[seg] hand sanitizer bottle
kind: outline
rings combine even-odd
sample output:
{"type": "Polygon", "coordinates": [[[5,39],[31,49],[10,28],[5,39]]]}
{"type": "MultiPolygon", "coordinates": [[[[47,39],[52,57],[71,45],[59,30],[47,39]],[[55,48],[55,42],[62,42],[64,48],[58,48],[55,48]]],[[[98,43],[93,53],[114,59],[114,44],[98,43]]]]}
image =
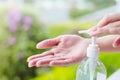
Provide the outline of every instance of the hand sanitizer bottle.
{"type": "Polygon", "coordinates": [[[92,37],[92,43],[90,44],[89,45],[87,49],[87,59],[83,60],[78,67],[76,75],[76,80],[106,80],[106,70],[102,62],[100,62],[98,58],[99,56],[99,51],[100,53],[98,45],[94,42],[96,42],[96,38],[94,37],[92,37]]]}

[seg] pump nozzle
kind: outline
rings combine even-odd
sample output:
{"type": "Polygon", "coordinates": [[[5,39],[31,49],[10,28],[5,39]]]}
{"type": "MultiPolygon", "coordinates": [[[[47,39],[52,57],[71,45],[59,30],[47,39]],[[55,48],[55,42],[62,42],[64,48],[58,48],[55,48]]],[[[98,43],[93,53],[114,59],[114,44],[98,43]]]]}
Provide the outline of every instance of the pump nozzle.
{"type": "MultiPolygon", "coordinates": [[[[89,63],[88,61],[90,73],[90,80],[93,80],[94,76],[94,74],[96,67],[96,61],[98,57],[99,53],[99,49],[96,43],[96,37],[92,37],[91,40],[91,45],[90,43],[87,49],[87,57],[89,57],[89,63]]],[[[79,34],[86,33],[84,34],[88,34],[88,30],[82,30],[84,31],[79,31],[79,34]]]]}
{"type": "MultiPolygon", "coordinates": [[[[92,37],[91,43],[94,45],[96,44],[96,37],[92,37]]],[[[78,31],[79,34],[83,34],[82,33],[88,34],[88,30],[81,30],[83,31],[78,31]]]]}
{"type": "Polygon", "coordinates": [[[83,31],[78,31],[79,34],[85,33],[88,34],[88,30],[81,30],[83,31]]]}
{"type": "Polygon", "coordinates": [[[96,43],[96,37],[92,37],[92,45],[95,45],[96,43]]]}

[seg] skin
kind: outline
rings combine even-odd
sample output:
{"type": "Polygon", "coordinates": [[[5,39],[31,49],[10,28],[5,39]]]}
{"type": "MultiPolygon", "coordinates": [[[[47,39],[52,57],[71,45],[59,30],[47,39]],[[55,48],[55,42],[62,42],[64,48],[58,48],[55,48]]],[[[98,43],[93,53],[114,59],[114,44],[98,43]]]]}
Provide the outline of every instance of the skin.
{"type": "MultiPolygon", "coordinates": [[[[30,67],[37,66],[35,67],[44,66],[67,66],[80,62],[85,56],[86,58],[86,50],[88,46],[90,43],[90,39],[86,39],[76,35],[63,35],[52,39],[48,39],[43,41],[39,43],[38,43],[36,47],[39,49],[43,49],[50,48],[52,47],[53,48],[48,51],[44,52],[44,53],[31,56],[27,59],[28,63],[29,68],[30,67]]],[[[112,35],[103,37],[97,39],[97,43],[99,46],[101,51],[105,51],[109,52],[114,51],[120,51],[120,50],[119,46],[118,48],[114,48],[112,45],[113,42],[116,37],[118,37],[118,35],[114,36],[116,35],[112,35]],[[108,40],[109,38],[109,42],[108,40]]]]}
{"type": "Polygon", "coordinates": [[[120,34],[120,13],[110,13],[106,15],[98,22],[98,24],[97,25],[90,29],[89,30],[89,34],[92,36],[98,36],[102,34],[120,34]]]}
{"type": "MultiPolygon", "coordinates": [[[[116,35],[120,34],[120,13],[112,13],[105,15],[98,23],[97,25],[90,29],[89,30],[89,35],[94,36],[99,36],[103,34],[114,34],[114,35],[118,34],[116,35]]],[[[119,36],[114,40],[113,45],[115,47],[116,47],[120,46],[120,36],[119,36]]]]}
{"type": "MultiPolygon", "coordinates": [[[[74,64],[79,62],[84,58],[86,57],[86,50],[88,46],[90,43],[90,39],[86,39],[76,35],[63,35],[52,39],[48,39],[41,42],[37,44],[36,48],[40,49],[53,48],[48,51],[44,52],[44,53],[31,56],[27,59],[28,65],[30,67],[37,66],[35,67],[44,66],[66,66],[74,64]]],[[[120,18],[120,13],[112,13],[105,16],[104,16],[102,20],[99,21],[97,25],[90,29],[89,30],[89,35],[94,36],[99,36],[103,34],[110,34],[107,36],[101,37],[97,39],[97,44],[98,44],[101,51],[112,52],[119,52],[120,50],[120,18]]]]}
{"type": "Polygon", "coordinates": [[[74,64],[80,61],[84,58],[86,54],[85,53],[87,45],[88,47],[89,41],[88,39],[85,39],[76,35],[63,35],[52,39],[48,39],[43,41],[39,43],[38,43],[36,47],[39,49],[42,49],[54,47],[52,49],[41,54],[30,56],[32,57],[29,57],[27,61],[28,61],[28,65],[29,67],[38,66],[36,67],[43,66],[67,66],[73,64],[74,64]]]}

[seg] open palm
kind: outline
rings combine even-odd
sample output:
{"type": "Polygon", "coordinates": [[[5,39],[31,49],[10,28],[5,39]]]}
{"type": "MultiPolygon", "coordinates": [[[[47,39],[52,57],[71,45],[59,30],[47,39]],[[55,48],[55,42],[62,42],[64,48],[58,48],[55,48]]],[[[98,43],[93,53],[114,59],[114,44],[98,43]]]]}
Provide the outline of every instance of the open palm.
{"type": "Polygon", "coordinates": [[[89,43],[89,40],[87,39],[81,38],[80,36],[74,35],[63,35],[52,39],[48,39],[41,42],[37,44],[37,48],[40,49],[42,49],[54,47],[48,51],[44,52],[41,54],[39,54],[31,56],[27,59],[28,63],[29,68],[30,67],[37,66],[37,67],[42,66],[66,66],[80,62],[85,56],[86,55],[85,52],[86,54],[86,49],[89,43]]]}

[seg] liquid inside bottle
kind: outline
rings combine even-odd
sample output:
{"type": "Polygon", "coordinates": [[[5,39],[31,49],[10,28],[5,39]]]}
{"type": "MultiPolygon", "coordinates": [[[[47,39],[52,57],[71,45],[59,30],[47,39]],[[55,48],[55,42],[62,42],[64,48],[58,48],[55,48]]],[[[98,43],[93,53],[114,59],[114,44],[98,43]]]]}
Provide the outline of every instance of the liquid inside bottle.
{"type": "MultiPolygon", "coordinates": [[[[91,40],[91,44],[89,44],[89,45],[86,52],[87,52],[87,59],[83,60],[79,66],[78,67],[76,75],[76,80],[106,80],[106,70],[103,63],[98,60],[99,59],[99,55],[100,51],[99,47],[96,42],[96,37],[92,37],[91,40]]],[[[78,33],[86,33],[86,31],[81,31],[78,33]]]]}
{"type": "Polygon", "coordinates": [[[76,75],[76,80],[106,80],[106,70],[103,64],[104,63],[102,63],[97,59],[98,60],[90,58],[89,58],[87,59],[86,59],[83,61],[81,63],[78,67],[76,75]],[[95,67],[90,67],[93,66],[95,67]]]}

